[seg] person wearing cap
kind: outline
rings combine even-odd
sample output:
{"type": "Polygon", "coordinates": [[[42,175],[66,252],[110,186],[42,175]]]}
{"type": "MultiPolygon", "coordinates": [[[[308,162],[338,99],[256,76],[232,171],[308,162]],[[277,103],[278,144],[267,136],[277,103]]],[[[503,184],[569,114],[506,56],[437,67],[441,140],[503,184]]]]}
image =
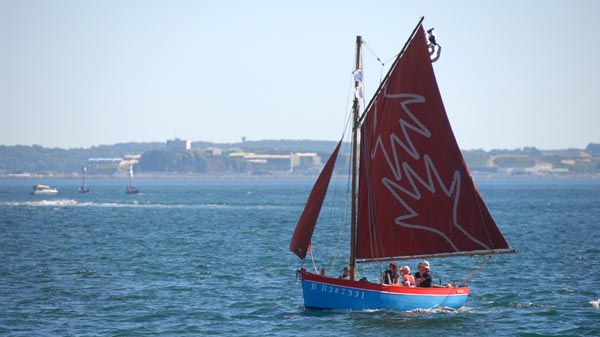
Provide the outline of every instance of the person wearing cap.
{"type": "Polygon", "coordinates": [[[389,269],[384,272],[381,277],[381,280],[383,284],[399,284],[399,279],[398,268],[397,263],[393,262],[389,264],[389,269]]]}
{"type": "Polygon", "coordinates": [[[416,272],[414,276],[417,287],[432,287],[432,273],[430,270],[430,266],[428,261],[423,261],[418,264],[418,272],[416,272]]]}

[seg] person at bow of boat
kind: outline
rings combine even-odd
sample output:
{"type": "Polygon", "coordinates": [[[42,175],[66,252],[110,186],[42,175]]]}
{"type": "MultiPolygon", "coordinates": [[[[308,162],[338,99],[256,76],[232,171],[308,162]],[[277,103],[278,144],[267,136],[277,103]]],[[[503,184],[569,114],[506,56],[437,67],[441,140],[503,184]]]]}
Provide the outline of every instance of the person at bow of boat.
{"type": "Polygon", "coordinates": [[[408,266],[403,266],[400,268],[401,280],[401,284],[406,286],[410,286],[414,287],[415,285],[415,280],[414,276],[410,274],[410,267],[408,266]]]}
{"type": "Polygon", "coordinates": [[[418,287],[432,287],[432,273],[430,270],[430,265],[428,261],[423,261],[418,264],[418,272],[416,272],[414,276],[417,288],[418,287]]]}
{"type": "Polygon", "coordinates": [[[397,263],[393,262],[389,264],[388,270],[387,270],[382,274],[381,278],[381,282],[384,284],[399,284],[400,278],[399,274],[398,273],[398,268],[397,263]]]}

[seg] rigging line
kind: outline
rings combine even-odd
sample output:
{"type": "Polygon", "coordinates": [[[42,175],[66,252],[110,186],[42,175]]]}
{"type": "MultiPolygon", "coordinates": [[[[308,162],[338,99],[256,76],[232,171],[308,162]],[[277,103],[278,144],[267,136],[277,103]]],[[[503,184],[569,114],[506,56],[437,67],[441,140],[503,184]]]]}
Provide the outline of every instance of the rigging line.
{"type": "Polygon", "coordinates": [[[358,122],[361,123],[374,102],[380,91],[382,90],[385,83],[395,67],[398,63],[400,59],[406,51],[410,43],[416,35],[418,31],[418,29],[422,27],[422,21],[425,19],[422,16],[418,23],[415,27],[409,39],[405,43],[405,44],[389,69],[385,77],[381,83],[380,83],[379,87],[375,92],[369,103],[365,108],[363,113],[360,117],[358,122]]]}
{"type": "MultiPolygon", "coordinates": [[[[352,73],[349,79],[348,92],[346,103],[346,120],[342,135],[342,143],[345,138],[346,140],[346,134],[349,133],[349,127],[352,120],[352,112],[349,104],[351,95],[354,91],[353,87],[354,77],[352,73]]],[[[333,254],[330,270],[333,270],[336,261],[339,254],[343,231],[344,224],[346,223],[347,198],[347,195],[344,209],[345,209],[340,226],[340,233],[338,239],[338,243],[334,255],[333,254]]],[[[341,185],[341,179],[336,179],[336,187],[334,187],[333,200],[330,204],[330,211],[328,223],[333,223],[333,215],[335,202],[338,198],[337,197],[337,192],[340,190],[339,185],[341,185]]],[[[349,152],[346,146],[343,145],[342,154],[349,152]]],[[[339,156],[338,160],[340,160],[339,158],[343,158],[346,156],[339,156]]],[[[341,172],[341,168],[336,170],[341,172]]],[[[343,174],[337,173],[341,176],[343,174]]],[[[338,168],[337,164],[335,167],[338,168]]]]}
{"type": "Polygon", "coordinates": [[[342,134],[342,140],[346,138],[346,134],[349,128],[350,123],[352,119],[352,110],[350,104],[350,98],[354,91],[353,87],[354,77],[351,73],[349,79],[348,92],[346,102],[346,121],[342,134]]]}
{"type": "Polygon", "coordinates": [[[444,299],[440,304],[439,306],[441,307],[445,307],[444,304],[450,297],[451,293],[452,295],[453,289],[454,288],[449,288],[449,292],[448,293],[444,299]]]}
{"type": "MultiPolygon", "coordinates": [[[[350,165],[346,165],[346,170],[345,174],[346,178],[346,190],[344,200],[345,200],[342,218],[340,224],[340,229],[335,253],[331,265],[332,270],[339,254],[341,244],[345,226],[346,226],[349,206],[349,202],[352,198],[348,196],[351,194],[351,176],[350,172],[351,168],[350,165]]],[[[336,180],[340,186],[342,183],[342,179],[336,179],[336,180]]],[[[345,147],[345,151],[346,155],[349,152],[348,147],[345,147]]],[[[337,186],[336,191],[341,187],[337,186]]],[[[342,177],[342,173],[338,174],[342,177]]],[[[339,171],[341,172],[341,168],[339,171]]],[[[344,158],[345,156],[341,157],[344,158]]]]}
{"type": "MultiPolygon", "coordinates": [[[[356,96],[361,105],[361,106],[365,106],[366,102],[365,98],[366,94],[366,85],[365,70],[364,53],[364,49],[361,48],[360,51],[361,52],[360,59],[361,59],[360,68],[362,73],[361,76],[360,91],[362,94],[362,98],[356,91],[355,94],[356,96]]],[[[353,111],[351,111],[352,118],[352,122],[354,122],[354,120],[353,111]]],[[[362,42],[365,46],[367,44],[366,43],[363,38],[362,42]]],[[[350,133],[348,137],[352,140],[352,134],[350,133]]],[[[358,127],[358,125],[355,126],[358,127]]]]}
{"type": "MultiPolygon", "coordinates": [[[[381,65],[380,68],[380,75],[379,82],[380,84],[383,80],[384,76],[385,64],[395,59],[397,55],[385,61],[385,62],[381,60],[381,58],[376,55],[372,48],[368,45],[364,39],[363,38],[363,42],[366,47],[376,59],[379,63],[381,65]]],[[[366,106],[366,100],[363,95],[363,106],[367,107],[366,106]]],[[[363,77],[364,75],[364,70],[363,72],[363,77]]]]}
{"type": "MultiPolygon", "coordinates": [[[[336,165],[335,182],[334,193],[334,199],[330,204],[330,215],[329,224],[333,223],[334,216],[333,214],[337,207],[334,206],[338,204],[337,200],[340,193],[337,193],[342,190],[341,186],[343,183],[343,179],[340,178],[344,176],[348,177],[349,173],[344,171],[344,167],[348,172],[350,169],[349,165],[336,165]]],[[[331,264],[332,271],[340,251],[340,247],[344,231],[344,227],[346,223],[347,219],[348,201],[349,181],[350,180],[346,179],[347,182],[345,195],[343,199],[344,201],[344,210],[342,214],[340,225],[338,238],[336,248],[331,264]]],[[[338,161],[343,161],[347,156],[349,152],[348,146],[343,145],[341,157],[338,154],[338,161]]]]}
{"type": "Polygon", "coordinates": [[[490,259],[491,261],[492,255],[486,255],[483,260],[483,261],[477,269],[472,272],[466,277],[458,281],[460,282],[457,283],[461,284],[465,284],[469,281],[470,281],[472,277],[473,277],[480,272],[487,263],[488,263],[490,259]]]}
{"type": "MultiPolygon", "coordinates": [[[[346,133],[349,133],[350,128],[349,127],[351,123],[352,119],[352,110],[349,103],[351,101],[350,98],[354,92],[353,85],[354,81],[354,77],[352,73],[349,75],[348,92],[346,102],[346,116],[345,118],[346,120],[341,137],[342,141],[346,138],[346,133]]],[[[314,248],[313,246],[310,253],[312,263],[316,273],[319,273],[316,263],[315,258],[312,251],[314,248]]],[[[338,253],[339,249],[339,242],[338,244],[338,248],[334,256],[332,264],[331,270],[333,270],[333,266],[337,258],[338,253]]],[[[344,213],[344,218],[341,225],[346,221],[345,219],[346,215],[344,213]]],[[[329,223],[332,223],[331,218],[332,218],[331,214],[330,214],[329,219],[330,217],[329,223]]],[[[330,207],[330,213],[332,213],[333,211],[333,207],[330,207]]],[[[351,65],[354,66],[354,61],[351,65]]],[[[348,150],[345,151],[348,152],[348,150]]]]}
{"type": "Polygon", "coordinates": [[[316,265],[314,256],[312,252],[312,247],[311,250],[308,252],[310,253],[311,259],[315,273],[319,273],[318,269],[316,265]]]}
{"type": "Polygon", "coordinates": [[[362,41],[365,46],[371,53],[381,65],[385,65],[385,64],[375,53],[366,42],[364,39],[362,41]]]}
{"type": "MultiPolygon", "coordinates": [[[[465,284],[474,276],[479,273],[492,257],[492,255],[486,255],[483,261],[477,269],[471,273],[466,277],[462,279],[458,282],[457,286],[461,284],[465,284]]],[[[452,291],[448,293],[448,294],[445,298],[440,305],[443,306],[446,300],[449,299],[450,295],[452,291]]]]}
{"type": "MultiPolygon", "coordinates": [[[[354,93],[354,76],[352,71],[349,77],[349,78],[349,79],[347,95],[346,103],[346,107],[345,109],[346,113],[345,117],[346,121],[343,130],[341,138],[342,140],[346,138],[346,133],[352,120],[352,110],[350,104],[351,100],[350,98],[354,93]]],[[[354,64],[353,62],[351,68],[349,69],[354,69],[354,64]]]]}
{"type": "Polygon", "coordinates": [[[386,64],[394,60],[398,57],[399,54],[395,54],[394,56],[389,59],[385,61],[385,65],[386,64]]]}
{"type": "MultiPolygon", "coordinates": [[[[337,202],[341,184],[340,179],[333,178],[335,179],[335,186],[333,187],[333,191],[332,195],[333,195],[331,202],[329,202],[329,212],[328,223],[331,224],[335,221],[332,220],[335,218],[334,213],[336,209],[337,202]]],[[[330,270],[334,270],[335,263],[339,254],[339,248],[341,243],[341,239],[343,234],[343,220],[339,230],[338,242],[330,266],[330,270]]],[[[336,164],[336,172],[341,170],[337,168],[336,164]]],[[[338,155],[338,159],[335,161],[340,160],[338,155]]],[[[340,174],[336,173],[336,176],[340,174]]]]}

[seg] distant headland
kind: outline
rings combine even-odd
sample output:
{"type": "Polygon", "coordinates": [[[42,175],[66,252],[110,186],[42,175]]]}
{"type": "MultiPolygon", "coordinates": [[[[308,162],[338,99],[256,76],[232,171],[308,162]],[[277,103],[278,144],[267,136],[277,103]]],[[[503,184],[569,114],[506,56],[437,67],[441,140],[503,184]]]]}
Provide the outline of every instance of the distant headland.
{"type": "MultiPolygon", "coordinates": [[[[124,176],[132,166],[138,177],[215,176],[315,176],[338,142],[332,141],[298,140],[275,140],[243,141],[239,143],[215,143],[175,139],[164,142],[128,143],[69,149],[47,148],[38,145],[28,146],[0,146],[0,177],[19,177],[23,178],[44,176],[59,177],[80,177],[84,166],[89,176],[124,176]]],[[[584,149],[540,150],[534,147],[506,150],[462,150],[463,156],[472,174],[476,176],[507,177],[600,177],[600,144],[591,143],[584,149]]]]}

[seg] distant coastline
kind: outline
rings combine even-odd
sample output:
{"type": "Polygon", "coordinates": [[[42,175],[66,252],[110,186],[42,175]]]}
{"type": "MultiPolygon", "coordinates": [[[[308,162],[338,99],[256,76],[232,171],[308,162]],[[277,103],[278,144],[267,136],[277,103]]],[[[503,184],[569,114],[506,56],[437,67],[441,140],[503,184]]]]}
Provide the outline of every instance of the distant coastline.
{"type": "MultiPolygon", "coordinates": [[[[202,180],[221,179],[226,180],[277,179],[283,179],[287,180],[302,179],[316,179],[319,174],[264,174],[258,175],[249,173],[245,174],[227,174],[177,173],[169,174],[152,172],[150,173],[140,173],[136,178],[137,181],[150,180],[202,180]]],[[[517,175],[513,174],[497,174],[489,173],[471,172],[471,176],[475,179],[513,179],[517,180],[522,179],[600,179],[600,174],[522,174],[517,175]]],[[[0,174],[0,179],[12,179],[35,180],[45,179],[72,180],[80,180],[81,176],[74,175],[38,174],[26,176],[11,174],[0,174]]],[[[93,175],[88,178],[91,180],[106,180],[125,179],[125,178],[108,175],[93,175]]]]}
{"type": "MultiPolygon", "coordinates": [[[[88,176],[99,178],[125,178],[130,167],[134,168],[136,179],[200,179],[223,178],[241,179],[260,178],[299,178],[316,176],[336,145],[336,141],[292,140],[276,140],[246,141],[239,143],[225,143],[193,142],[176,139],[165,142],[139,143],[124,143],[80,149],[45,148],[41,146],[0,146],[0,178],[80,178],[84,166],[88,176]]],[[[462,150],[463,157],[473,176],[479,178],[529,177],[572,178],[600,178],[600,144],[590,143],[583,149],[541,150],[531,147],[509,150],[462,150]]],[[[350,157],[347,153],[340,156],[344,161],[350,157]]]]}

